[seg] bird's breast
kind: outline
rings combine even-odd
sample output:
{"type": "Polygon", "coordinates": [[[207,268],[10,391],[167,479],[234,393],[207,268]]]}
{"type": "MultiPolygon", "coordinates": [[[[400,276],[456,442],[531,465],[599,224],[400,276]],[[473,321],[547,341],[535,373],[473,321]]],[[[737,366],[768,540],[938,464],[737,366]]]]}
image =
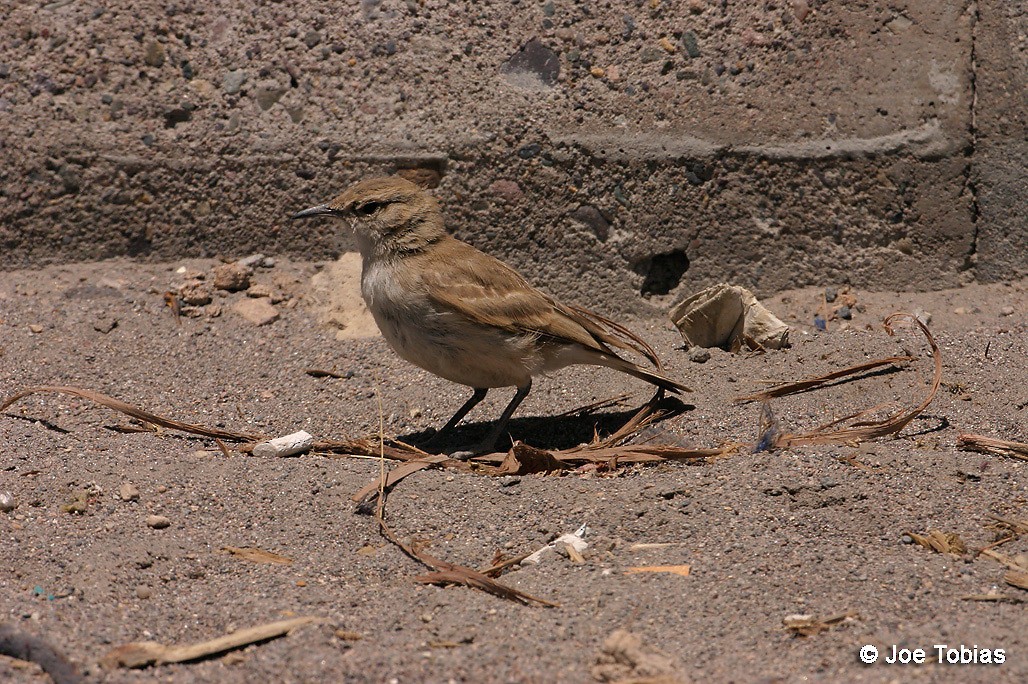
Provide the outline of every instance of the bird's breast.
{"type": "Polygon", "coordinates": [[[523,386],[536,371],[541,361],[534,352],[533,341],[529,336],[512,334],[491,326],[481,324],[441,307],[430,298],[418,280],[396,270],[397,264],[366,264],[361,279],[362,295],[384,338],[402,358],[440,377],[473,387],[492,387],[523,386]]]}

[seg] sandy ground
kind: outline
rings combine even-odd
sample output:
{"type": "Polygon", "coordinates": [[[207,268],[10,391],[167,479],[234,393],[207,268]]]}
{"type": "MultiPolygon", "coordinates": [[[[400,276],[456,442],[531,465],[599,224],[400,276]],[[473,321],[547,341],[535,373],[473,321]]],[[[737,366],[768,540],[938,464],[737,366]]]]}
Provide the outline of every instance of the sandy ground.
{"type": "MultiPolygon", "coordinates": [[[[313,455],[276,459],[221,453],[212,440],[166,431],[127,433],[106,429],[129,420],[83,400],[58,394],[33,395],[0,414],[0,491],[11,492],[15,509],[0,514],[0,622],[51,641],[95,680],[191,682],[434,681],[590,682],[664,676],[666,681],[1028,681],[1026,592],[1003,582],[1005,567],[989,557],[939,554],[909,542],[906,532],[956,532],[972,551],[1009,536],[991,516],[1028,520],[1025,461],[957,450],[961,431],[1028,442],[1028,282],[927,293],[855,293],[854,317],[817,334],[811,324],[823,290],[790,291],[764,300],[795,329],[789,351],[736,355],[714,349],[707,363],[690,363],[671,324],[657,319],[628,321],[657,347],[670,373],[694,387],[684,414],[663,423],[659,440],[699,447],[756,440],[760,408],[731,402],[766,385],[909,351],[921,357],[911,367],[772,402],[783,429],[796,432],[886,401],[914,403],[925,394],[932,366],[921,334],[905,327],[889,338],[878,324],[893,310],[929,312],[944,361],[943,386],[933,404],[895,440],[760,453],[745,449],[707,463],[620,467],[612,477],[593,473],[493,478],[441,470],[423,470],[397,485],[386,512],[401,539],[416,540],[435,556],[474,567],[536,548],[587,523],[585,563],[554,553],[502,576],[511,586],[560,604],[557,608],[524,606],[465,587],[423,586],[412,579],[424,570],[381,538],[373,518],[355,514],[349,497],[378,474],[378,461],[313,455]],[[284,617],[321,615],[330,621],[208,661],[104,672],[97,662],[117,644],[148,640],[180,645],[284,617]],[[861,665],[857,652],[865,645],[927,650],[924,665],[861,665]],[[939,665],[934,645],[1005,651],[1002,665],[939,665]],[[855,616],[818,635],[798,638],[782,627],[793,613],[827,617],[848,612],[855,616]],[[223,551],[227,547],[256,547],[294,559],[288,565],[251,563],[223,551]],[[629,567],[688,564],[691,574],[625,573],[629,567]],[[964,601],[964,597],[998,593],[1009,601],[964,601]],[[163,530],[147,525],[153,514],[169,519],[163,530]],[[617,629],[632,635],[608,642],[617,629]]],[[[341,340],[318,322],[306,292],[320,265],[284,262],[257,270],[255,280],[274,298],[279,320],[259,328],[232,310],[246,293],[215,293],[214,302],[177,321],[162,296],[192,271],[210,273],[211,261],[150,265],[116,261],[0,273],[0,395],[41,384],[89,388],[185,421],[273,435],[304,429],[321,438],[347,438],[377,432],[381,408],[386,434],[413,438],[444,421],[468,392],[403,363],[377,338],[341,340]],[[353,372],[349,378],[311,378],[308,368],[353,372]]],[[[572,368],[538,381],[510,428],[515,437],[540,447],[571,446],[615,425],[633,405],[585,419],[552,418],[561,412],[629,390],[642,402],[646,387],[611,372],[572,368]]],[[[457,438],[473,440],[509,399],[509,392],[495,391],[457,438]]],[[[0,681],[46,682],[38,666],[0,657],[0,681]]],[[[1024,536],[996,548],[1013,558],[1028,551],[1024,536]]]]}

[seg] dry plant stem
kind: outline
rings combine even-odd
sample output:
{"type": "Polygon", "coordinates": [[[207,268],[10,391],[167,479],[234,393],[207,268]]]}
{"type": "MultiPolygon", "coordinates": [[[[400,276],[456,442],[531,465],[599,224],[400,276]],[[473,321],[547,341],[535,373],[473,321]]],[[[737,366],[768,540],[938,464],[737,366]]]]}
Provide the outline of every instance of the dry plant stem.
{"type": "MultiPolygon", "coordinates": [[[[884,366],[904,364],[915,359],[910,356],[894,356],[875,360],[866,363],[853,366],[820,376],[780,385],[759,393],[734,399],[734,403],[744,403],[760,401],[799,393],[811,390],[833,381],[884,366]]],[[[909,314],[892,314],[887,321],[898,315],[909,316],[909,314]]]]}
{"type": "Polygon", "coordinates": [[[979,554],[990,558],[1002,564],[1011,570],[1024,572],[1028,570],[1025,566],[1021,565],[1016,559],[1008,555],[993,551],[990,549],[982,549],[979,554]]]}
{"type": "MultiPolygon", "coordinates": [[[[551,607],[559,605],[506,586],[475,570],[437,559],[402,542],[385,521],[386,488],[388,479],[385,469],[385,445],[383,412],[380,397],[378,402],[379,414],[380,473],[378,480],[378,497],[376,509],[376,519],[383,537],[401,549],[407,556],[433,570],[434,572],[414,578],[419,582],[430,583],[456,583],[479,589],[503,598],[527,604],[534,602],[551,607]]],[[[432,464],[431,462],[415,463],[407,463],[397,467],[407,469],[410,473],[432,464]],[[420,466],[411,470],[410,465],[420,466]]]]}
{"type": "Polygon", "coordinates": [[[994,520],[1007,527],[1019,534],[1028,534],[1028,520],[1019,520],[992,515],[990,517],[994,520]]]}
{"type": "Polygon", "coordinates": [[[902,318],[917,325],[925,336],[931,348],[934,362],[934,371],[931,386],[925,397],[919,404],[904,411],[900,411],[880,421],[851,426],[827,432],[824,425],[808,433],[794,434],[782,434],[776,440],[774,446],[778,448],[831,444],[852,444],[867,440],[897,434],[930,405],[937,393],[941,383],[942,373],[942,363],[941,352],[934,338],[926,326],[913,315],[905,313],[895,313],[886,318],[884,324],[887,334],[894,335],[893,322],[902,318]]]}
{"type": "Polygon", "coordinates": [[[95,391],[66,386],[37,386],[21,390],[0,404],[0,413],[21,399],[36,393],[59,393],[80,397],[148,423],[193,434],[238,442],[252,442],[262,440],[261,436],[217,429],[181,422],[154,414],[95,391]]]}
{"type": "Polygon", "coordinates": [[[103,664],[108,667],[139,668],[154,664],[187,662],[200,659],[255,643],[282,636],[299,627],[311,624],[328,622],[322,617],[301,617],[261,625],[236,631],[215,639],[185,646],[166,646],[156,642],[135,642],[123,645],[111,651],[103,660],[103,664]]]}
{"type": "Polygon", "coordinates": [[[997,455],[1028,460],[1028,443],[1024,443],[998,439],[976,434],[964,433],[958,436],[957,445],[960,449],[993,455],[997,455]]]}

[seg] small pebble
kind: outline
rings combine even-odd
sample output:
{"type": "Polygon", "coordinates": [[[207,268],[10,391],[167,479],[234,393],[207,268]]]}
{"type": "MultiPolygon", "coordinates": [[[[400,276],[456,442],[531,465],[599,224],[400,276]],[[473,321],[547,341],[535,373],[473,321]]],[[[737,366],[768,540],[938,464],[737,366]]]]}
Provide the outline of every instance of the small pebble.
{"type": "Polygon", "coordinates": [[[37,334],[42,333],[44,329],[43,326],[36,324],[31,324],[27,326],[32,333],[37,334]]]}
{"type": "Polygon", "coordinates": [[[240,265],[249,269],[255,268],[263,265],[266,258],[264,254],[257,253],[238,260],[235,263],[240,265]]]}
{"type": "Polygon", "coordinates": [[[913,538],[910,536],[905,534],[903,535],[902,535],[900,539],[901,543],[906,544],[913,544],[914,542],[913,538]]]}
{"type": "Polygon", "coordinates": [[[164,516],[158,515],[151,515],[146,517],[146,524],[153,529],[163,529],[168,528],[171,524],[170,519],[164,516]]]}
{"type": "Polygon", "coordinates": [[[244,299],[232,305],[231,310],[235,313],[241,316],[256,326],[262,326],[270,324],[278,320],[279,314],[273,305],[265,298],[259,299],[244,299]]]}
{"type": "Polygon", "coordinates": [[[9,512],[14,510],[17,506],[17,504],[12,493],[6,490],[4,491],[0,491],[0,512],[9,512]]]}
{"type": "Polygon", "coordinates": [[[1013,315],[1015,310],[1013,306],[1005,306],[1000,309],[1001,316],[1008,316],[1013,315]]]}
{"type": "Polygon", "coordinates": [[[103,334],[109,334],[118,324],[118,319],[107,317],[98,317],[93,323],[93,329],[103,334]]]}
{"type": "Polygon", "coordinates": [[[838,309],[837,313],[839,317],[845,320],[849,320],[852,319],[852,312],[849,306],[843,306],[838,309]]]}
{"type": "Polygon", "coordinates": [[[838,294],[836,288],[831,287],[827,287],[824,292],[825,300],[829,303],[834,302],[837,298],[838,294]]]}
{"type": "Polygon", "coordinates": [[[711,355],[708,349],[697,346],[692,346],[687,352],[687,356],[690,361],[696,363],[704,363],[710,360],[711,355]]]}
{"type": "Polygon", "coordinates": [[[144,586],[138,586],[135,591],[137,598],[142,599],[148,599],[152,597],[153,593],[152,589],[148,587],[144,586]]]}
{"type": "Polygon", "coordinates": [[[250,276],[251,272],[250,268],[237,262],[234,263],[220,264],[213,269],[213,283],[215,288],[219,290],[224,290],[232,292],[246,289],[250,283],[250,276]]]}
{"type": "Polygon", "coordinates": [[[516,476],[504,476],[500,478],[500,483],[501,487],[509,487],[514,486],[521,483],[521,478],[516,476]]]}
{"type": "Polygon", "coordinates": [[[199,281],[191,281],[180,287],[178,293],[180,298],[184,304],[191,306],[202,306],[212,302],[212,292],[210,286],[203,282],[199,281]]]}
{"type": "Polygon", "coordinates": [[[125,482],[119,489],[119,495],[122,500],[127,502],[132,501],[138,501],[140,497],[140,491],[135,485],[129,482],[125,482]]]}

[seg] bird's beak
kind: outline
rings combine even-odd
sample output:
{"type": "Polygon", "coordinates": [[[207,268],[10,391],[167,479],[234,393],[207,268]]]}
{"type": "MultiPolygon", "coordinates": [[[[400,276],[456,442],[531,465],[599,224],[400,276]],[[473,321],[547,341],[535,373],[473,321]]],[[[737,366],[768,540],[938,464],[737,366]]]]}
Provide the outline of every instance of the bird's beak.
{"type": "Polygon", "coordinates": [[[320,216],[326,216],[336,214],[337,212],[327,204],[321,204],[298,212],[291,217],[293,219],[299,219],[320,216]]]}

